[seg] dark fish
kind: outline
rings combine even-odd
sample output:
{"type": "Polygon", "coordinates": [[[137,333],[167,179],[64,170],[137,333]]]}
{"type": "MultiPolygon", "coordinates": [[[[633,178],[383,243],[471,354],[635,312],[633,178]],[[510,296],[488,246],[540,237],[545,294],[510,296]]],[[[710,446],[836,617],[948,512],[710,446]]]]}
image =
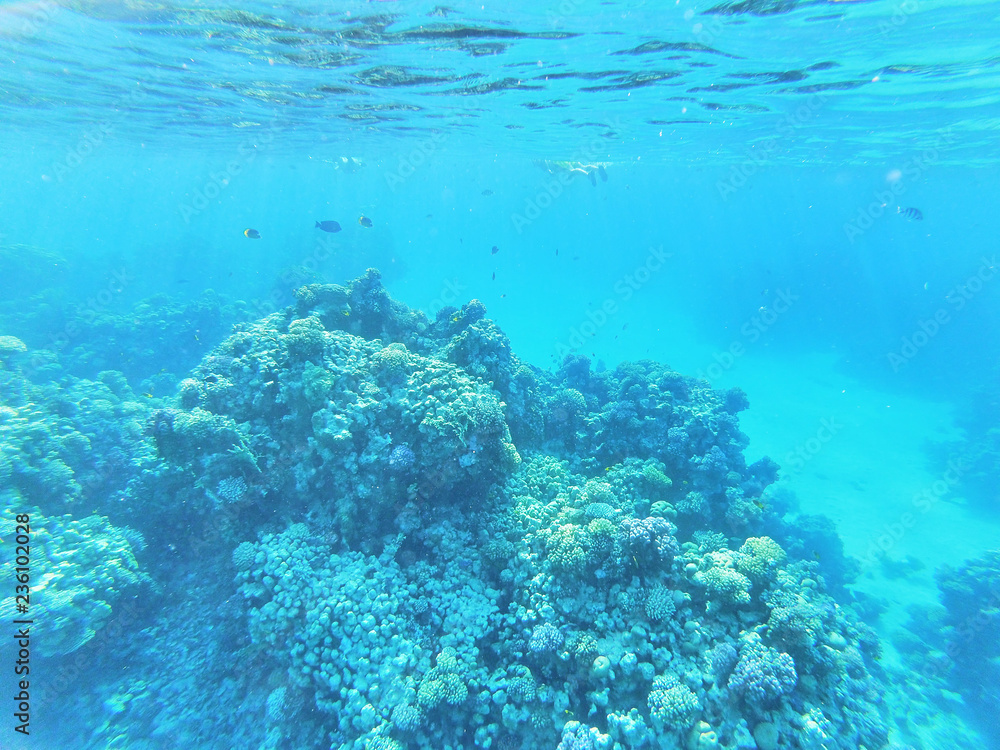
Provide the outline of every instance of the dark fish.
{"type": "Polygon", "coordinates": [[[500,251],[499,250],[498,246],[493,245],[491,251],[492,256],[496,254],[500,251]]]}
{"type": "Polygon", "coordinates": [[[494,194],[492,190],[488,189],[486,189],[482,191],[482,195],[488,197],[492,196],[494,194]]]}
{"type": "Polygon", "coordinates": [[[243,233],[247,238],[254,239],[260,239],[261,237],[260,233],[256,230],[251,228],[246,228],[243,233]]]}
{"type": "Polygon", "coordinates": [[[496,275],[495,270],[492,274],[492,280],[495,281],[496,275]]]}
{"type": "Polygon", "coordinates": [[[341,226],[337,221],[329,220],[324,221],[315,221],[315,228],[318,228],[325,232],[336,233],[341,231],[341,226]]]}
{"type": "Polygon", "coordinates": [[[596,187],[597,183],[597,181],[594,172],[589,172],[588,175],[589,178],[593,187],[596,187]]]}
{"type": "Polygon", "coordinates": [[[910,220],[916,220],[918,221],[923,220],[923,214],[918,208],[912,207],[905,208],[898,207],[896,212],[910,220]]]}
{"type": "Polygon", "coordinates": [[[598,173],[602,181],[603,182],[607,182],[607,174],[605,169],[602,164],[598,169],[598,173]]]}
{"type": "Polygon", "coordinates": [[[362,215],[358,220],[358,222],[362,227],[367,228],[372,228],[373,224],[372,220],[362,215]]]}

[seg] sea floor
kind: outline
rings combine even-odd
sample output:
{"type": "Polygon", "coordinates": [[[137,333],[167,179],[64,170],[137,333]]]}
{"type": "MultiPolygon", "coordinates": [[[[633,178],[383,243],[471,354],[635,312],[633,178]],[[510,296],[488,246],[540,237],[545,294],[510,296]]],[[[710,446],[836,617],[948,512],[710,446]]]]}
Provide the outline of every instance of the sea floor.
{"type": "Polygon", "coordinates": [[[922,701],[924,718],[904,739],[930,748],[984,746],[960,715],[965,710],[959,696],[942,691],[935,695],[908,695],[909,674],[899,649],[912,606],[934,606],[939,600],[933,572],[943,565],[955,565],[995,547],[1000,536],[1000,519],[984,517],[981,509],[969,504],[930,460],[928,444],[956,437],[950,404],[879,391],[837,371],[834,357],[811,356],[793,359],[747,358],[722,386],[740,385],[750,396],[751,409],[741,415],[741,426],[751,439],[747,454],[748,462],[768,454],[783,466],[781,485],[794,492],[804,512],[825,514],[835,522],[848,554],[862,560],[861,574],[851,588],[880,602],[885,608],[876,626],[884,645],[883,665],[895,679],[896,695],[888,698],[911,714],[922,701]]]}

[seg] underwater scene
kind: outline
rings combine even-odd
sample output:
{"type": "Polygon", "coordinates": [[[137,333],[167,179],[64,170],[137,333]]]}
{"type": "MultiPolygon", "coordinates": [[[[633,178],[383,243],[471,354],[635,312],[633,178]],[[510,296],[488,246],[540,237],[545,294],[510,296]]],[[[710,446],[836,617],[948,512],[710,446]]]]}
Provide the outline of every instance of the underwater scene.
{"type": "Polygon", "coordinates": [[[982,0],[556,0],[540,4],[179,0],[3,0],[0,20],[0,750],[960,750],[1000,748],[1000,56],[1000,5],[982,0]]]}

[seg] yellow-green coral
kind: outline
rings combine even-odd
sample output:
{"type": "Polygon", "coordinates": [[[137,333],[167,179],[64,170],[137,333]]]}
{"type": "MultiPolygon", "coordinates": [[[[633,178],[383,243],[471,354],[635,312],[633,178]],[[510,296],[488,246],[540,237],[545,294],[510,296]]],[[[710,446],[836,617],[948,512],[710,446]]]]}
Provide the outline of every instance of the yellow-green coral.
{"type": "Polygon", "coordinates": [[[729,566],[731,553],[723,554],[710,553],[706,558],[712,566],[707,569],[696,573],[694,577],[695,581],[706,587],[709,599],[717,604],[728,605],[748,604],[751,600],[749,593],[752,585],[751,580],[738,571],[729,566]]]}
{"type": "Polygon", "coordinates": [[[784,550],[773,540],[767,536],[747,539],[740,549],[736,559],[737,568],[743,573],[755,580],[759,580],[765,577],[776,566],[784,562],[787,556],[784,550]]]}
{"type": "Polygon", "coordinates": [[[391,343],[373,356],[373,362],[376,368],[392,383],[405,377],[410,367],[410,355],[404,344],[398,343],[391,343]]]}
{"type": "Polygon", "coordinates": [[[324,350],[325,336],[325,330],[319,318],[314,316],[310,316],[306,318],[292,321],[289,325],[285,339],[290,355],[306,358],[321,358],[324,350]]]}
{"type": "Polygon", "coordinates": [[[13,336],[5,335],[0,336],[0,358],[4,358],[13,354],[27,351],[26,345],[19,339],[13,336]]]}
{"type": "Polygon", "coordinates": [[[550,532],[546,541],[546,555],[555,567],[568,571],[581,571],[587,562],[587,531],[582,527],[571,524],[559,525],[550,532]]]}
{"type": "Polygon", "coordinates": [[[669,490],[672,486],[672,480],[657,466],[650,462],[643,467],[642,473],[649,490],[656,495],[661,495],[669,490]]]}
{"type": "Polygon", "coordinates": [[[677,510],[669,503],[665,501],[657,501],[651,504],[649,515],[655,517],[663,517],[673,521],[677,515],[677,510]]]}
{"type": "Polygon", "coordinates": [[[590,521],[587,526],[587,531],[592,538],[605,537],[609,538],[614,536],[616,532],[616,527],[614,523],[608,519],[604,518],[597,518],[590,521]]]}
{"type": "Polygon", "coordinates": [[[302,379],[303,394],[310,405],[315,408],[321,408],[333,395],[336,381],[335,375],[324,368],[316,365],[311,362],[307,362],[303,370],[302,379]]]}

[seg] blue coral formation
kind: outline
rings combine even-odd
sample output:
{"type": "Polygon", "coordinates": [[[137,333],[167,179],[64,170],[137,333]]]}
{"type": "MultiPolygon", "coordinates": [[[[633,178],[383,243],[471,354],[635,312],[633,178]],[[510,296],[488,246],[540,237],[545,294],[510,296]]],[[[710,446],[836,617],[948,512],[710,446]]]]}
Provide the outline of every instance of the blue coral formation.
{"type": "Polygon", "coordinates": [[[933,665],[931,672],[947,679],[948,686],[964,696],[967,702],[982,711],[987,729],[995,736],[1000,726],[997,709],[1000,704],[1000,550],[989,550],[979,557],[966,561],[957,567],[945,566],[937,571],[936,576],[944,613],[926,641],[937,646],[936,658],[926,657],[920,671],[927,672],[927,662],[933,665]]]}
{"type": "Polygon", "coordinates": [[[728,681],[729,690],[743,698],[750,710],[762,710],[769,707],[795,687],[798,678],[793,659],[789,656],[763,644],[759,634],[754,631],[742,635],[739,650],[739,659],[728,681]]]}
{"type": "MultiPolygon", "coordinates": [[[[345,285],[308,284],[297,289],[295,305],[239,327],[181,381],[175,399],[144,403],[112,376],[75,384],[79,394],[102,394],[109,428],[89,434],[26,383],[21,400],[0,406],[0,441],[23,460],[0,470],[48,513],[70,511],[67,495],[119,507],[111,523],[135,526],[172,561],[150,573],[174,593],[198,578],[208,602],[199,641],[191,636],[191,606],[145,612],[142,625],[163,637],[156,647],[129,651],[128,675],[104,652],[99,686],[74,700],[110,702],[89,733],[106,747],[151,734],[208,749],[238,746],[317,748],[558,748],[562,750],[629,750],[652,747],[752,747],[751,731],[789,748],[801,737],[829,750],[887,745],[880,686],[872,674],[873,638],[827,591],[817,565],[793,554],[796,530],[763,500],[777,469],[768,459],[747,466],[737,415],[748,403],[740,390],[720,392],[648,360],[596,372],[585,357],[571,356],[553,373],[527,366],[477,300],[429,319],[390,298],[375,270],[345,285]],[[112,441],[122,436],[133,457],[124,473],[84,486],[80,439],[112,441]],[[46,450],[35,450],[21,410],[38,410],[46,450]],[[178,680],[174,655],[181,648],[197,663],[198,680],[178,680]],[[170,706],[155,707],[160,693],[177,696],[170,706]]],[[[119,566],[97,555],[116,591],[140,575],[120,536],[102,522],[93,528],[112,540],[119,566]]]]}
{"type": "Polygon", "coordinates": [[[531,651],[537,653],[556,651],[563,643],[563,636],[557,628],[550,623],[542,623],[534,628],[528,642],[528,646],[531,651]]]}
{"type": "Polygon", "coordinates": [[[390,471],[396,474],[404,474],[415,464],[416,457],[412,450],[406,445],[399,445],[394,448],[389,456],[388,465],[390,471]]]}

